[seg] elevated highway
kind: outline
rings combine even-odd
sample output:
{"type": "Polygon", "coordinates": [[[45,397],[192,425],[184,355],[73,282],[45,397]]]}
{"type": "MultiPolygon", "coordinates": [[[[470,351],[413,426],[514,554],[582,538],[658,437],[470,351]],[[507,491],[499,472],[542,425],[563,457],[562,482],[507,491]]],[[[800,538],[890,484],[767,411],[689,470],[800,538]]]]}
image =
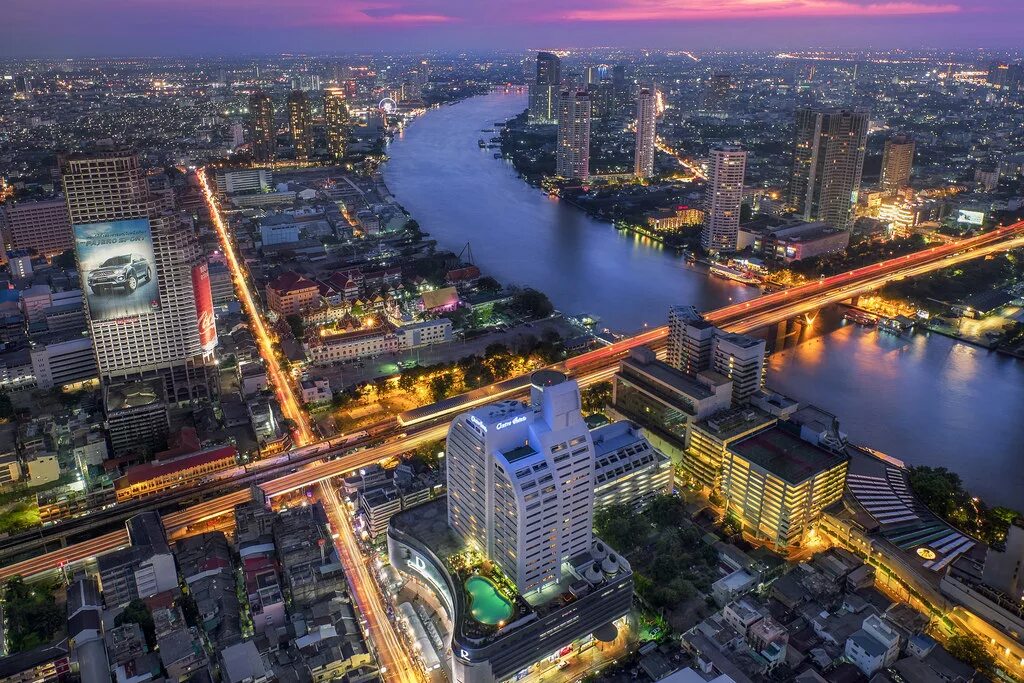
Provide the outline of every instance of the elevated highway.
{"type": "MultiPolygon", "coordinates": [[[[747,333],[875,290],[888,283],[926,273],[1010,249],[1024,247],[1024,220],[979,236],[906,255],[709,312],[704,316],[712,323],[728,331],[747,333]]],[[[368,464],[392,458],[445,435],[451,417],[461,412],[497,400],[525,395],[529,386],[528,375],[501,382],[416,410],[405,422],[400,416],[387,443],[355,451],[349,446],[334,448],[315,443],[305,448],[314,449],[301,468],[258,483],[270,498],[315,485],[368,464]]],[[[668,326],[661,326],[580,355],[554,366],[576,377],[582,386],[612,377],[620,360],[630,349],[643,345],[661,349],[668,335],[668,326]]],[[[118,530],[0,568],[0,581],[16,574],[31,576],[59,569],[63,564],[80,562],[124,546],[127,542],[126,532],[118,530]]],[[[190,527],[226,514],[238,503],[249,498],[248,488],[229,493],[164,516],[164,522],[170,536],[185,535],[190,527]]],[[[144,508],[155,509],[167,504],[165,498],[156,497],[144,508]]]]}

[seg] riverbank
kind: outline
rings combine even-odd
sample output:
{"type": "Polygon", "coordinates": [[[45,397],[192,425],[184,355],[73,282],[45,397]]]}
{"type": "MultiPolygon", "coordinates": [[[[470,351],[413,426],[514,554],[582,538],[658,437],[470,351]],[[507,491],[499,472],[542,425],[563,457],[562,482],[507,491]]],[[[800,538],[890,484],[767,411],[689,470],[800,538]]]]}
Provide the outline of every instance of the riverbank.
{"type": "MultiPolygon", "coordinates": [[[[509,163],[495,160],[491,151],[478,148],[479,131],[523,111],[526,97],[492,94],[428,112],[396,138],[383,171],[393,193],[440,245],[456,252],[470,242],[476,265],[501,281],[531,286],[546,293],[559,310],[592,312],[604,319],[601,325],[627,332],[665,323],[669,305],[691,304],[704,311],[758,296],[757,289],[713,277],[653,240],[616,230],[525,184],[509,163]]],[[[966,487],[993,504],[1014,504],[1024,486],[1024,472],[1019,467],[1019,444],[1024,442],[1024,424],[1016,414],[1024,403],[1024,363],[936,335],[918,333],[903,337],[842,325],[838,319],[826,324],[824,311],[814,326],[819,330],[839,329],[773,355],[768,362],[768,386],[836,414],[845,432],[859,441],[915,465],[936,465],[962,472],[966,487]]]]}

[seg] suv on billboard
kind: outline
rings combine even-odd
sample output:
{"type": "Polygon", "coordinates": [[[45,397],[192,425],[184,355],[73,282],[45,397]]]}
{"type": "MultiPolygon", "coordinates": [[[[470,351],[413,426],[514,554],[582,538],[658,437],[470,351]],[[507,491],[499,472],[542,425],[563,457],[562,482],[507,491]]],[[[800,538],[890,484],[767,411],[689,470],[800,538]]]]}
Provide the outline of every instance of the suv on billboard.
{"type": "Polygon", "coordinates": [[[110,257],[88,274],[88,284],[94,295],[101,295],[116,290],[123,290],[123,294],[129,294],[135,291],[141,282],[146,284],[152,280],[152,269],[146,258],[136,253],[131,253],[110,257]]]}

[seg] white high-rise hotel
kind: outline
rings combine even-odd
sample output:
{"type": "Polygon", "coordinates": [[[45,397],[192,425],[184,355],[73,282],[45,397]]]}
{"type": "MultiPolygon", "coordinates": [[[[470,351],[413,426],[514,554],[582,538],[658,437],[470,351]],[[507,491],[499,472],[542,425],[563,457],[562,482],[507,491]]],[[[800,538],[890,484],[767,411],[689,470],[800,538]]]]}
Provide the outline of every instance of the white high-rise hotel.
{"type": "Polygon", "coordinates": [[[636,126],[634,174],[639,178],[648,178],[652,176],[654,171],[656,118],[655,95],[651,89],[644,88],[638,92],[636,107],[636,126]]]}
{"type": "Polygon", "coordinates": [[[747,152],[735,146],[714,147],[710,152],[709,167],[705,198],[705,212],[704,225],[701,237],[702,246],[709,251],[731,251],[736,249],[737,244],[747,152]]]}
{"type": "MultiPolygon", "coordinates": [[[[125,151],[107,151],[69,156],[63,169],[63,184],[72,226],[133,219],[148,219],[152,237],[154,262],[150,267],[150,279],[158,282],[158,301],[152,301],[150,311],[119,317],[90,316],[90,329],[100,376],[106,382],[146,376],[163,376],[170,400],[179,401],[205,397],[208,393],[207,372],[212,365],[212,348],[205,352],[200,337],[193,268],[205,268],[196,240],[189,231],[181,229],[179,217],[174,211],[173,194],[168,191],[152,191],[135,153],[125,151]]],[[[86,305],[95,300],[87,295],[86,305]]]]}
{"type": "Polygon", "coordinates": [[[532,376],[531,405],[511,400],[499,402],[459,416],[452,422],[447,441],[448,493],[448,525],[469,544],[497,563],[524,594],[561,579],[563,562],[592,547],[594,448],[589,430],[580,413],[580,396],[577,382],[556,371],[539,371],[532,376]]]}
{"type": "Polygon", "coordinates": [[[560,92],[558,103],[558,126],[556,156],[556,174],[563,178],[587,180],[589,176],[591,101],[589,93],[581,90],[570,89],[560,92]]]}

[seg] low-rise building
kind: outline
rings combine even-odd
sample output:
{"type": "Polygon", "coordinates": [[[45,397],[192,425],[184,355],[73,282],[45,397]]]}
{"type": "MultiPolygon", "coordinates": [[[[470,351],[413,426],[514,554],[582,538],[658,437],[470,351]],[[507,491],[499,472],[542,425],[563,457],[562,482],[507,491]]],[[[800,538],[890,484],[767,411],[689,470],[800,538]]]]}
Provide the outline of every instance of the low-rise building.
{"type": "Polygon", "coordinates": [[[435,319],[401,326],[395,333],[398,339],[399,348],[404,350],[425,346],[450,342],[452,338],[452,328],[451,321],[446,318],[435,319]]]}
{"type": "Polygon", "coordinates": [[[326,379],[303,379],[300,383],[301,395],[301,399],[304,404],[312,404],[328,402],[332,399],[333,393],[330,386],[330,382],[326,379]]]}
{"type": "Polygon", "coordinates": [[[693,424],[690,434],[690,444],[682,459],[683,470],[692,478],[706,488],[714,490],[720,487],[723,462],[729,445],[764,428],[776,423],[776,418],[754,407],[744,406],[720,411],[706,419],[693,424]]]}
{"type": "Polygon", "coordinates": [[[236,465],[237,451],[234,446],[225,446],[165,459],[158,459],[151,462],[130,467],[123,476],[114,481],[118,502],[124,502],[133,498],[158,494],[182,486],[189,486],[197,483],[205,477],[230,468],[236,465]]]}
{"type": "Polygon", "coordinates": [[[100,556],[97,560],[101,586],[106,606],[110,608],[124,605],[136,598],[146,598],[178,587],[178,577],[174,558],[167,543],[163,526],[157,513],[148,511],[130,518],[126,521],[130,547],[100,556]]]}
{"type": "Polygon", "coordinates": [[[304,310],[315,305],[319,300],[319,286],[313,281],[295,272],[286,272],[268,283],[266,288],[267,300],[267,307],[282,317],[299,314],[304,310]]]}
{"type": "Polygon", "coordinates": [[[599,510],[617,504],[643,506],[654,496],[670,493],[672,488],[673,468],[669,459],[653,447],[636,424],[624,420],[602,426],[591,431],[595,452],[594,479],[594,509],[599,510]]]}

